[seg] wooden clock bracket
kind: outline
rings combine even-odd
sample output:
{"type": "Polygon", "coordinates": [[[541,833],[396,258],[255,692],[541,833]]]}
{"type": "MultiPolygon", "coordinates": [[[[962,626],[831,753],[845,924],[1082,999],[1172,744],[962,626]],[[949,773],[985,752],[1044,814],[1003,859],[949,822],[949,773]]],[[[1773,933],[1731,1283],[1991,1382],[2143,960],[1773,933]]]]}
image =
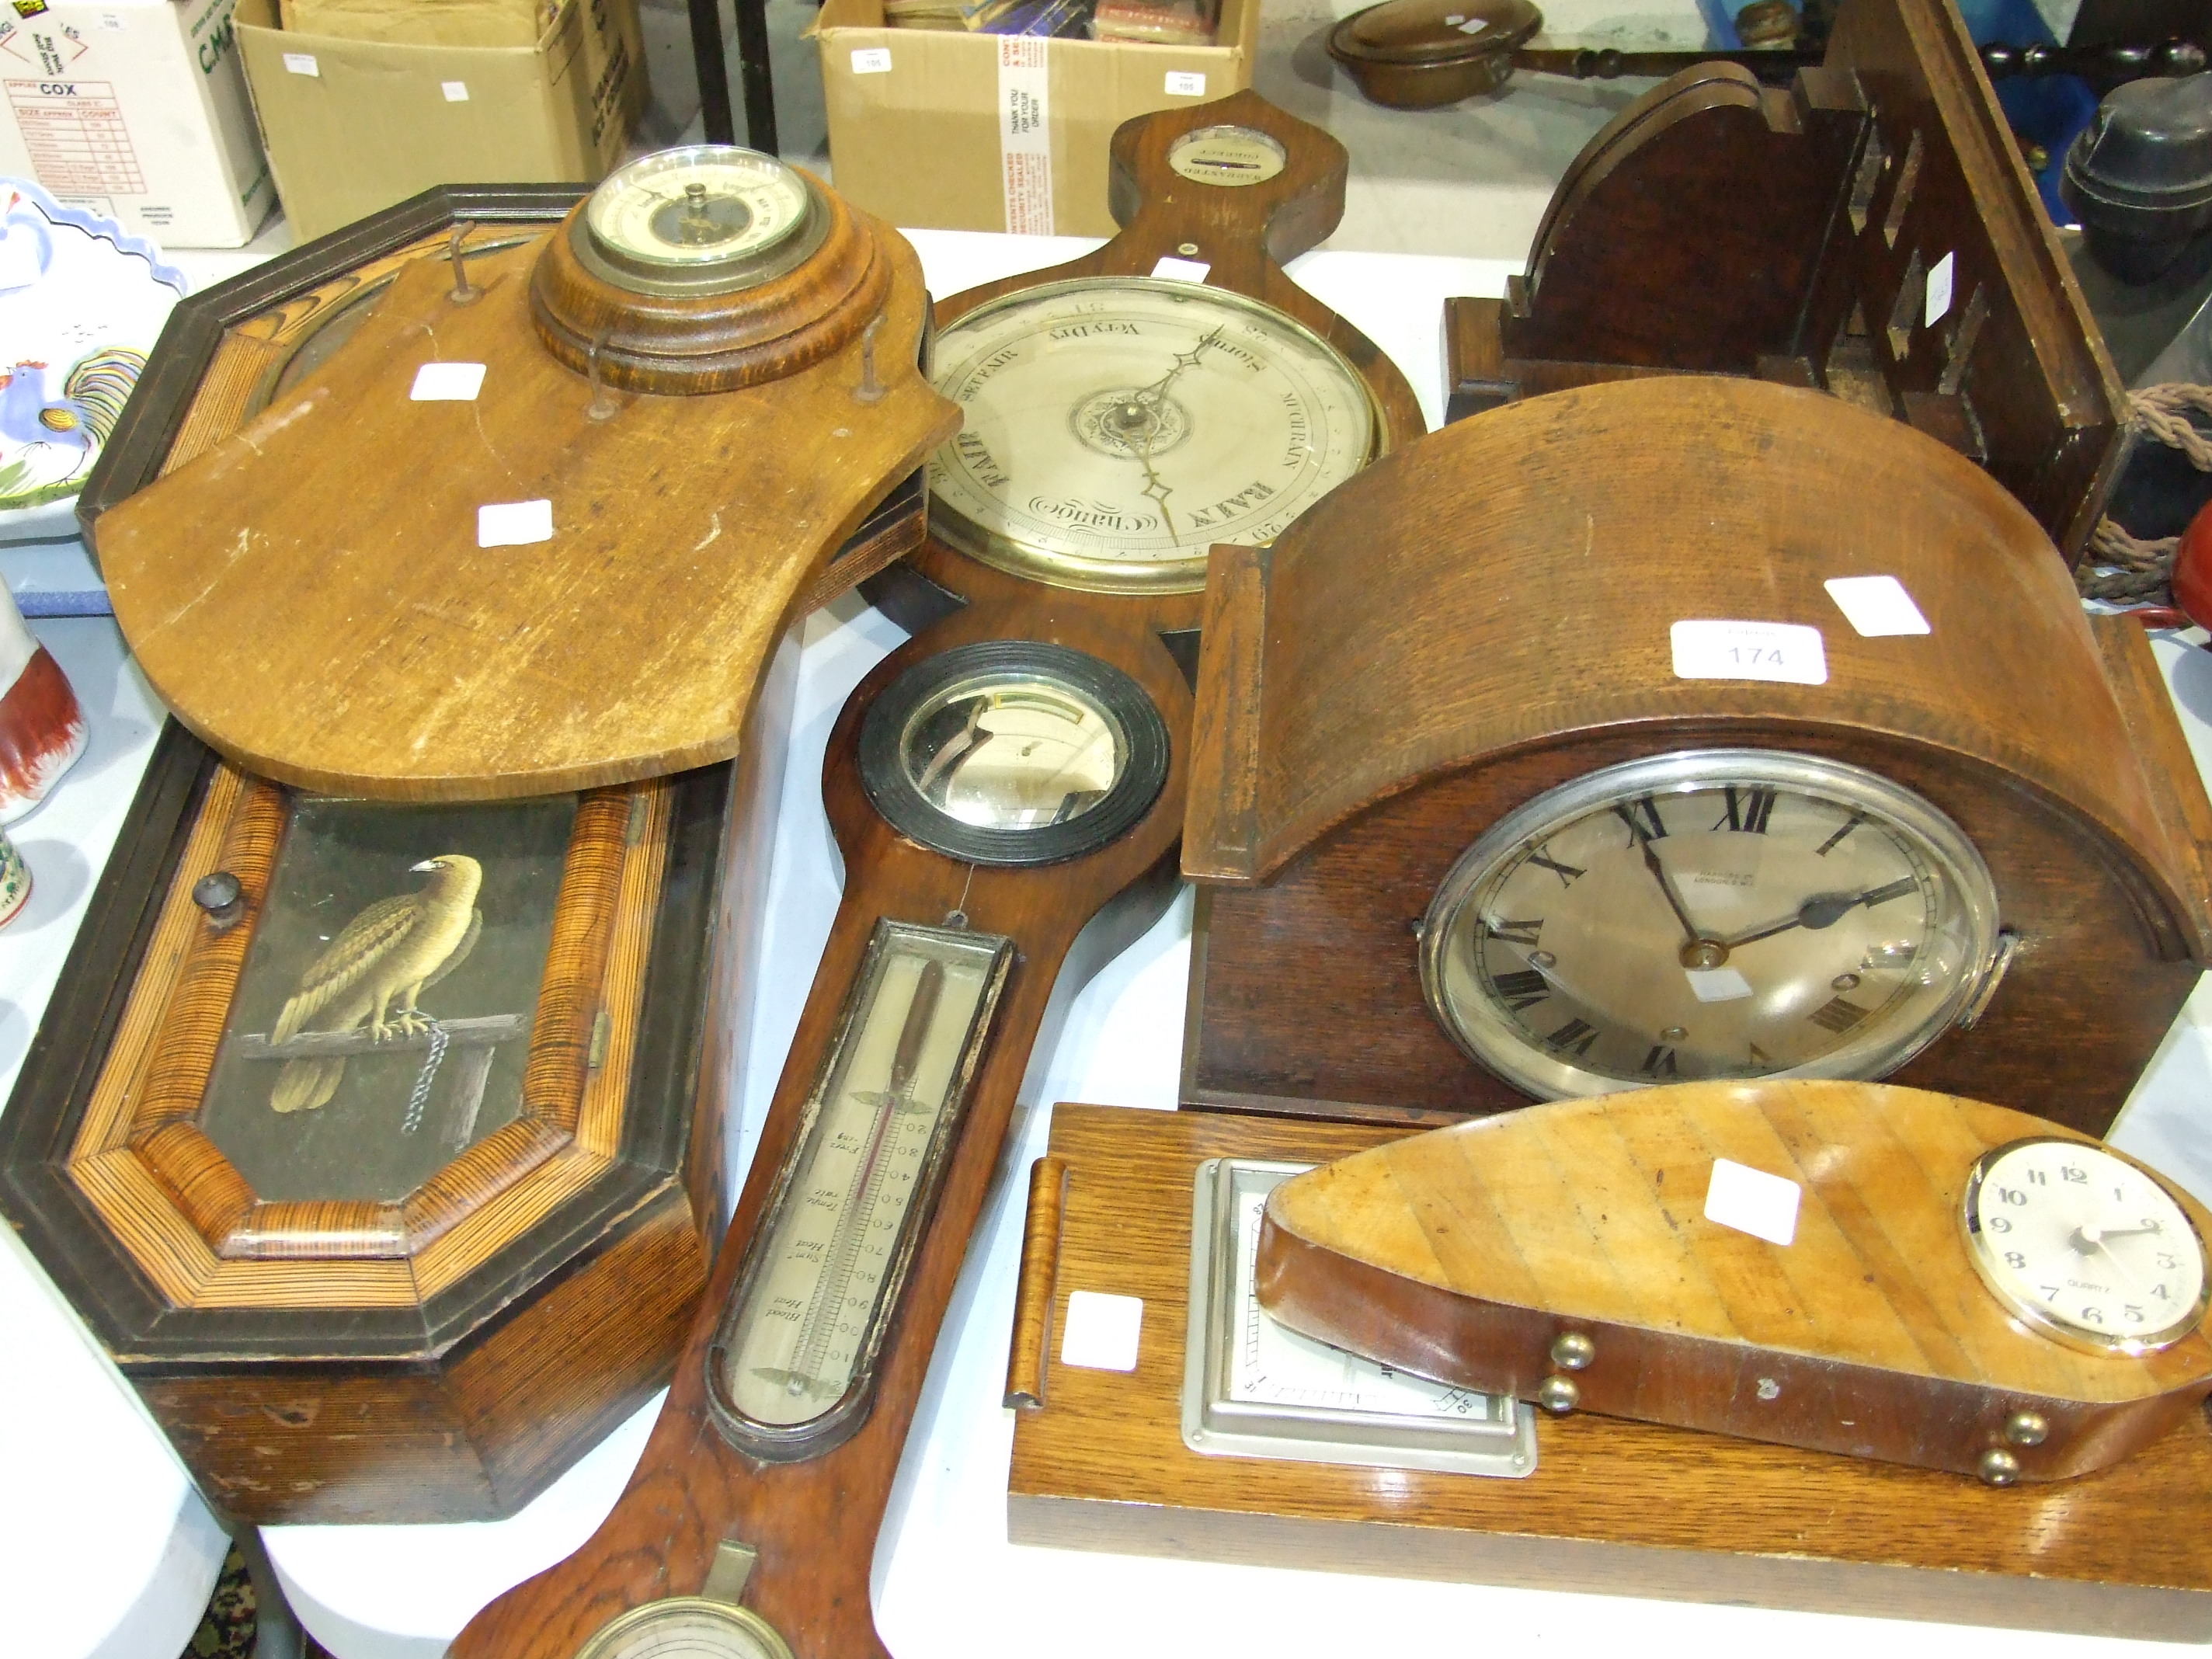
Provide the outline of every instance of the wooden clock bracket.
{"type": "Polygon", "coordinates": [[[1570,386],[1666,373],[1724,374],[1821,390],[1910,423],[1980,464],[2026,504],[2069,562],[2080,557],[2125,450],[2124,394],[2069,268],[2057,252],[1963,26],[1943,0],[1846,0],[1824,65],[1802,70],[1787,90],[1765,88],[1742,66],[1713,62],[1685,70],[1640,98],[1591,140],[1563,179],[1540,226],[1525,276],[1511,278],[1504,299],[1455,298],[1445,303],[1449,419],[1570,386]]]}

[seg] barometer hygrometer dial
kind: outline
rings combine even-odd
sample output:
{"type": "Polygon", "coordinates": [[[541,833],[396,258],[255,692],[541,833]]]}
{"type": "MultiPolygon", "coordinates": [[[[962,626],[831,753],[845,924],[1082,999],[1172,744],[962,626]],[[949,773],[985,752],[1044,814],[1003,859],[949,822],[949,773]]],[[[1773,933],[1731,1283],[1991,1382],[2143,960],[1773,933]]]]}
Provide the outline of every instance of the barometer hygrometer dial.
{"type": "Polygon", "coordinates": [[[1430,1006],[1465,1051],[1518,1086],[1547,1098],[1680,1079],[1765,1076],[1874,1078],[1902,1064],[1960,1014],[1991,965],[1997,948],[1997,905],[1990,874],[1974,847],[1947,817],[1917,795],[1860,768],[1805,755],[1748,750],[1680,752],[1608,768],[1551,791],[1502,819],[1463,856],[1437,891],[1424,926],[1420,966],[1430,1006]]]}
{"type": "Polygon", "coordinates": [[[930,464],[934,528],[957,547],[1013,574],[1094,592],[1195,591],[1204,586],[1206,550],[1212,543],[1263,544],[1376,454],[1382,425],[1366,383],[1334,346],[1284,313],[1230,292],[1174,280],[1079,278],[1023,291],[980,307],[940,331],[935,346],[937,388],[964,406],[966,427],[930,464]]]}
{"type": "Polygon", "coordinates": [[[995,866],[1058,863],[1099,848],[1118,837],[1150,809],[1165,781],[1170,760],[1166,726],[1152,702],[1127,673],[1084,653],[1043,642],[1016,640],[971,643],[927,659],[903,674],[872,705],[861,732],[860,756],[862,782],[878,811],[902,834],[945,855],[995,866]]]}
{"type": "Polygon", "coordinates": [[[2131,1162],[2096,1146],[2068,1138],[2027,1138],[1993,1149],[1976,1161],[1965,1189],[1960,1216],[1972,1265],[1996,1298],[2032,1328],[2070,1346],[2105,1352],[2141,1354],[2169,1346],[2197,1328],[2207,1309],[2208,1290],[2204,1247],[2188,1216],[2160,1182],[2131,1162]]]}
{"type": "Polygon", "coordinates": [[[827,224],[815,191],[804,177],[774,157],[732,145],[692,145],[648,155],[616,171],[594,190],[574,232],[576,251],[587,267],[620,287],[647,294],[726,293],[758,283],[795,267],[818,245],[827,224]]]}
{"type": "Polygon", "coordinates": [[[680,1596],[643,1604],[609,1621],[586,1643],[575,1659],[792,1659],[792,1650],[775,1628],[750,1610],[704,1597],[680,1596]]]}

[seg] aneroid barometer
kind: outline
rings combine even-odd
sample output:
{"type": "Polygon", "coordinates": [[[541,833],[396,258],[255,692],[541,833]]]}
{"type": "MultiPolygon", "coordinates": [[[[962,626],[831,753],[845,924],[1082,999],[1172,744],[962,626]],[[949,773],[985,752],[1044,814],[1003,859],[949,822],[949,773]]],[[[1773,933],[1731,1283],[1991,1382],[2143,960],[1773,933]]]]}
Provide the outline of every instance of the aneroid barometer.
{"type": "MultiPolygon", "coordinates": [[[[845,868],[845,892],[708,1298],[655,1436],[616,1512],[577,1556],[483,1613],[453,1650],[472,1659],[629,1659],[664,1634],[707,1630],[696,1602],[719,1601],[771,1628],[798,1659],[880,1655],[867,1587],[877,1535],[928,1358],[1048,1007],[1152,923],[1172,892],[1191,715],[1188,678],[1210,543],[1267,543],[1366,463],[1422,429],[1411,389],[1362,334],[1291,284],[1276,263],[1319,240],[1340,213],[1346,156],[1331,139],[1249,94],[1126,124],[1114,141],[1121,236],[1076,262],[940,302],[933,377],[965,422],[932,463],[933,538],[870,592],[915,635],[854,690],[830,741],[823,797],[845,868]]],[[[684,206],[680,178],[633,211],[676,263],[718,230],[713,215],[684,206]]],[[[702,1653],[756,1656],[757,1631],[699,1635],[702,1653]]]]}
{"type": "Polygon", "coordinates": [[[1091,276],[1029,289],[981,305],[942,331],[936,345],[935,386],[963,406],[964,428],[930,463],[935,532],[953,545],[1012,574],[1106,592],[1186,591],[1203,586],[1206,548],[1214,542],[1269,543],[1299,514],[1371,459],[1382,431],[1372,392],[1341,354],[1303,324],[1268,306],[1185,280],[1091,276]]]}
{"type": "Polygon", "coordinates": [[[211,745],[280,781],[328,791],[415,799],[512,796],[629,781],[728,758],[738,750],[758,668],[797,611],[831,597],[919,541],[920,500],[913,494],[836,556],[956,424],[915,367],[927,308],[917,258],[898,234],[777,158],[731,146],[692,145],[636,159],[589,192],[435,191],[371,222],[391,232],[366,262],[354,240],[303,255],[281,283],[302,304],[268,315],[279,274],[264,270],[216,291],[172,346],[197,394],[159,421],[142,410],[86,498],[88,529],[125,636],[164,701],[211,745]]]}
{"type": "Polygon", "coordinates": [[[1257,559],[1215,558],[1184,868],[1202,884],[1184,1098],[1194,1103],[1425,1125],[1547,1099],[1698,1079],[1883,1078],[2003,1098],[2094,1134],[2108,1126],[2208,959],[2212,886],[2200,857],[2212,813],[2138,624],[2084,617],[2033,517],[1982,471],[1927,437],[1808,392],[1693,376],[1609,384],[1532,398],[1443,430],[1347,483],[1257,559]],[[1386,593],[1368,580],[1379,558],[1399,574],[1386,593]]]}

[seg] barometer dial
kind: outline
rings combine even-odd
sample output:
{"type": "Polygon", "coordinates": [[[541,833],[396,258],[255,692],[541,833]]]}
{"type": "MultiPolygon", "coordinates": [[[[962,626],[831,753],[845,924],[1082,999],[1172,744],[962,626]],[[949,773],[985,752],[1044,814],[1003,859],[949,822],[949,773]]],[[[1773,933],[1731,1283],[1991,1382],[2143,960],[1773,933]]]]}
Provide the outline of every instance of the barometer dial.
{"type": "Polygon", "coordinates": [[[1381,422],[1367,385],[1336,349],[1290,317],[1231,293],[1186,283],[1139,278],[1083,278],[1024,291],[976,308],[940,331],[936,343],[936,388],[964,406],[964,430],[930,463],[933,528],[962,550],[1012,573],[1091,591],[1197,591],[1204,586],[1206,549],[1214,543],[1264,544],[1376,454],[1381,422]]]}
{"type": "Polygon", "coordinates": [[[1758,750],[1681,752],[1607,769],[1559,787],[1506,817],[1470,849],[1440,887],[1422,929],[1421,971],[1430,1005],[1455,1042],[1516,1085],[1546,1098],[1698,1079],[1770,1076],[1875,1078],[1899,1066],[1960,1015],[1995,961],[1997,935],[1995,889],[1979,854],[1954,823],[1918,796],[1864,769],[1816,757],[1758,750]]]}
{"type": "Polygon", "coordinates": [[[819,239],[820,216],[812,190],[800,174],[775,158],[735,146],[692,145],[648,155],[616,171],[594,190],[582,215],[580,253],[617,283],[650,292],[672,288],[685,292],[732,289],[761,282],[796,264],[819,239]]]}
{"type": "Polygon", "coordinates": [[[647,1603],[622,1614],[601,1627],[578,1653],[577,1659],[792,1659],[792,1650],[773,1626],[750,1610],[704,1597],[682,1595],[647,1603]]]}
{"type": "Polygon", "coordinates": [[[1963,1197],[1960,1214],[1973,1267],[1998,1300],[2033,1328],[2072,1346],[2137,1355],[2169,1346],[2197,1328],[2206,1311],[2208,1289],[2204,1247],[2185,1212],[2160,1183],[2136,1165],[2103,1148],[2075,1139],[2051,1137],[2021,1139],[1986,1152],[1973,1166],[1963,1197]]]}

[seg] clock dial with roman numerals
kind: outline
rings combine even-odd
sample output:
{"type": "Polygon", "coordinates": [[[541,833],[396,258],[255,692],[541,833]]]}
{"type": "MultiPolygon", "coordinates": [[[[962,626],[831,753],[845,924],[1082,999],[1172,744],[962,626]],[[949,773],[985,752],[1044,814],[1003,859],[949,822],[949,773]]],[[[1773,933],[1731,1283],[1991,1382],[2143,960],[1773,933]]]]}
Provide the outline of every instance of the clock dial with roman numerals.
{"type": "Polygon", "coordinates": [[[1429,1005],[1455,1042],[1477,1060],[1541,1098],[1589,1094],[1656,1082],[1776,1075],[1872,1078],[1895,1069],[1959,1016],[1994,963],[1998,935],[1995,890],[1980,855],[1953,823],[1920,797],[1859,767],[1775,750],[1686,751],[1609,768],[1550,791],[1503,819],[1464,854],[1439,889],[1422,927],[1421,971],[1429,1005]]]}
{"type": "Polygon", "coordinates": [[[964,407],[964,429],[929,463],[933,530],[962,550],[1014,574],[1094,592],[1197,592],[1205,586],[1207,548],[1217,543],[1267,544],[1304,510],[1368,463],[1377,451],[1382,425],[1365,382],[1336,349],[1286,314],[1231,292],[1176,280],[1085,277],[1018,292],[976,307],[940,331],[933,345],[936,388],[964,407]]]}

